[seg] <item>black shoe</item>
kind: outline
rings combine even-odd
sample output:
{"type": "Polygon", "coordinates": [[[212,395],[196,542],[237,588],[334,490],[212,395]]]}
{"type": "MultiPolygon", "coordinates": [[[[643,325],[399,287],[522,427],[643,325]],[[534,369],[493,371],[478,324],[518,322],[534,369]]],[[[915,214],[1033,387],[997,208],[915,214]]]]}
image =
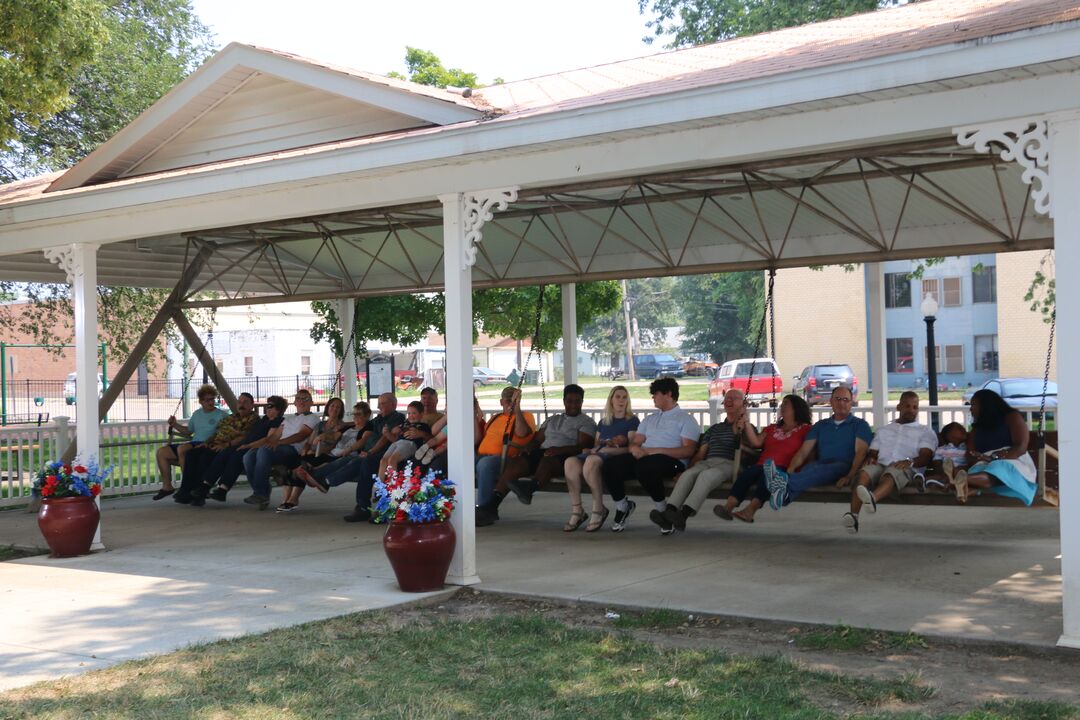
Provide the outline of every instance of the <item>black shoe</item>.
{"type": "Polygon", "coordinates": [[[343,517],[343,521],[352,523],[359,522],[368,522],[372,517],[370,509],[359,506],[355,506],[353,512],[343,517]]]}
{"type": "Polygon", "coordinates": [[[681,532],[686,530],[687,519],[696,514],[689,506],[683,505],[680,510],[669,504],[664,514],[672,523],[675,529],[681,532]]]}
{"type": "Polygon", "coordinates": [[[155,502],[168,497],[174,493],[174,489],[161,489],[152,498],[155,502]]]}
{"type": "Polygon", "coordinates": [[[190,502],[190,504],[193,506],[201,507],[205,505],[205,501],[204,497],[194,496],[194,494],[190,502]]]}
{"type": "Polygon", "coordinates": [[[615,516],[611,528],[612,532],[619,532],[623,531],[629,518],[633,513],[636,507],[636,503],[631,500],[627,500],[627,508],[625,511],[616,509],[615,516]]]}
{"type": "Polygon", "coordinates": [[[192,500],[191,494],[183,491],[180,491],[173,495],[173,498],[176,503],[183,504],[190,504],[192,500]]]}
{"type": "Polygon", "coordinates": [[[206,499],[211,488],[202,482],[191,491],[191,496],[193,500],[198,499],[204,500],[206,499]]]}
{"type": "Polygon", "coordinates": [[[498,508],[492,505],[483,506],[476,506],[475,513],[475,527],[483,527],[492,525],[499,520],[498,508]]]}
{"type": "Polygon", "coordinates": [[[222,486],[218,486],[209,492],[208,498],[220,502],[225,502],[228,490],[228,489],[222,486]]]}
{"type": "Polygon", "coordinates": [[[523,505],[531,505],[533,495],[539,488],[539,483],[531,478],[520,478],[508,481],[509,488],[523,505]]]}
{"type": "Polygon", "coordinates": [[[674,533],[675,529],[672,522],[666,517],[666,511],[662,512],[653,508],[649,515],[649,519],[660,527],[661,535],[668,535],[674,533]]]}

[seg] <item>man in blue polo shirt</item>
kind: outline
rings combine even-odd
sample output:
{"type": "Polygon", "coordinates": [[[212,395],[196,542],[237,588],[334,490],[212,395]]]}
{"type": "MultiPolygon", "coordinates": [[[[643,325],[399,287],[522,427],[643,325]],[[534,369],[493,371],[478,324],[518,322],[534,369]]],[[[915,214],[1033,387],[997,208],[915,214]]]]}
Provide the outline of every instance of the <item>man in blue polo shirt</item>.
{"type": "Polygon", "coordinates": [[[778,470],[773,463],[767,463],[764,469],[770,493],[770,504],[776,511],[810,488],[834,483],[839,487],[849,486],[864,464],[873,434],[868,422],[851,415],[852,392],[845,384],[833,389],[830,400],[833,415],[818,422],[813,426],[785,472],[778,470]],[[808,462],[816,447],[818,459],[808,462]]]}

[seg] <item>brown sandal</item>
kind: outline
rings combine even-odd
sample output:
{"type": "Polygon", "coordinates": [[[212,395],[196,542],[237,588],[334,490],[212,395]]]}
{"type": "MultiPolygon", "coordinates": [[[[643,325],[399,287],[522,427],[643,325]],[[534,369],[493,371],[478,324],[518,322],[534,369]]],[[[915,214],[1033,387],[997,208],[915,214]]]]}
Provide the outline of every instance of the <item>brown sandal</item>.
{"type": "Polygon", "coordinates": [[[609,516],[609,510],[605,505],[600,513],[595,511],[590,514],[592,518],[586,528],[584,532],[592,533],[601,529],[609,516]]]}
{"type": "Polygon", "coordinates": [[[563,528],[563,532],[572,532],[576,530],[588,520],[588,513],[586,513],[581,505],[576,505],[572,507],[572,512],[570,518],[563,528]]]}

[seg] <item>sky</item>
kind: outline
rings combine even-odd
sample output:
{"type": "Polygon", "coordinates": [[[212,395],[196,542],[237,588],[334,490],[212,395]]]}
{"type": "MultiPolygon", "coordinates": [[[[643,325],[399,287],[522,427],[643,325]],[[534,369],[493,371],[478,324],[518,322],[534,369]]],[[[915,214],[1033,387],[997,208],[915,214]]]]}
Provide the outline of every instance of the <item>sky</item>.
{"type": "Polygon", "coordinates": [[[639,14],[636,0],[548,0],[542,3],[527,3],[510,0],[398,0],[394,2],[357,0],[193,0],[198,17],[215,32],[219,47],[237,41],[289,52],[338,65],[383,74],[392,70],[403,72],[406,45],[434,52],[446,66],[476,73],[482,85],[500,78],[515,80],[651,54],[662,50],[662,41],[645,45],[646,17],[639,14]]]}

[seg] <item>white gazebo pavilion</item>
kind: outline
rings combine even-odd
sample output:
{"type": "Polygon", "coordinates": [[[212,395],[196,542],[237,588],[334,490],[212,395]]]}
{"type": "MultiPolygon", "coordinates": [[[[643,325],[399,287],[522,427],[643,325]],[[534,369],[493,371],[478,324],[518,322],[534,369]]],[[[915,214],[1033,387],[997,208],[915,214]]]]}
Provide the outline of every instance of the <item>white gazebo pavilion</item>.
{"type": "MultiPolygon", "coordinates": [[[[1080,266],[1080,57],[1080,6],[1064,0],[929,0],[915,5],[461,93],[434,89],[248,46],[230,45],[95,152],[67,171],[0,187],[0,278],[74,284],[79,382],[93,387],[97,327],[94,289],[99,283],[174,289],[114,384],[119,389],[168,319],[175,319],[199,355],[207,356],[182,312],[190,307],[378,295],[445,290],[449,410],[455,427],[471,423],[471,288],[563,283],[565,335],[574,338],[573,283],[594,279],[703,273],[849,262],[871,263],[871,318],[874,377],[886,378],[881,262],[890,259],[1053,248],[1064,271],[1080,266]]],[[[1064,623],[1060,644],[1080,648],[1080,492],[1063,481],[1060,496],[1064,623]]],[[[450,468],[462,491],[453,582],[476,583],[471,448],[463,433],[452,434],[450,468]]],[[[1080,286],[1057,285],[1060,367],[1080,361],[1080,286]]],[[[1080,382],[1062,377],[1058,422],[1062,468],[1080,454],[1080,382]]],[[[78,417],[93,417],[115,398],[79,395],[78,417]]],[[[76,432],[79,448],[98,447],[98,427],[81,421],[76,432]]],[[[883,422],[885,392],[874,392],[876,419],[883,422]]]]}

